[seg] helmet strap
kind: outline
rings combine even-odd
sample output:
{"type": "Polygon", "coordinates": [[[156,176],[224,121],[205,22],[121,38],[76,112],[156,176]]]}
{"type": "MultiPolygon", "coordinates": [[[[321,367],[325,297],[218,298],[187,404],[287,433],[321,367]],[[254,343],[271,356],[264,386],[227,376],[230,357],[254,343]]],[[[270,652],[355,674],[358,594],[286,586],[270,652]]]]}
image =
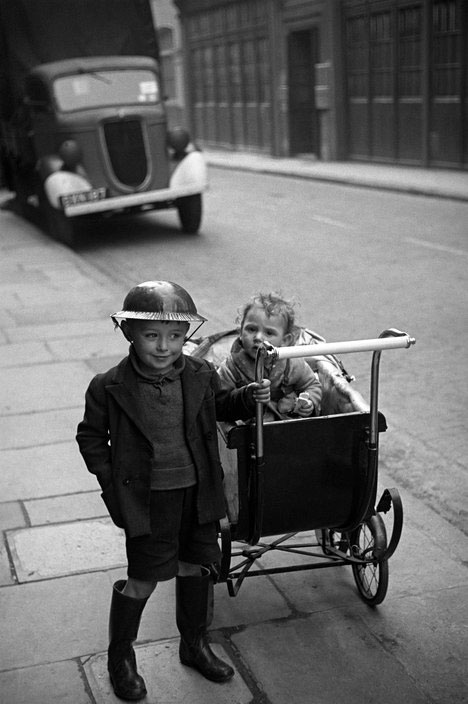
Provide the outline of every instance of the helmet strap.
{"type": "MultiPolygon", "coordinates": [[[[124,326],[120,323],[114,318],[113,317],[115,327],[120,329],[126,340],[131,344],[133,344],[133,341],[125,328],[128,326],[124,326]]],[[[127,321],[123,321],[121,322],[126,322],[127,321]]]]}
{"type": "Polygon", "coordinates": [[[188,342],[200,328],[203,324],[206,321],[201,321],[198,326],[191,332],[189,336],[185,338],[185,342],[188,342]]]}

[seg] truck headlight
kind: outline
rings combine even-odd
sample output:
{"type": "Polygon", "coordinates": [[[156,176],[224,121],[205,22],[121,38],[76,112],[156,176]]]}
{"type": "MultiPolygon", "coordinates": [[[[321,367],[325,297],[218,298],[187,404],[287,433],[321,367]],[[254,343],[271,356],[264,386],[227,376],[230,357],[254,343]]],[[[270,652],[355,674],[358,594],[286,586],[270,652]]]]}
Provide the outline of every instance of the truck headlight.
{"type": "Polygon", "coordinates": [[[188,132],[184,128],[176,127],[167,131],[167,140],[169,145],[174,151],[176,156],[182,156],[186,148],[190,142],[190,138],[188,132]]]}
{"type": "Polygon", "coordinates": [[[67,171],[74,171],[78,165],[82,160],[82,154],[81,149],[75,140],[70,139],[63,142],[60,147],[58,152],[60,157],[63,161],[63,165],[67,171]]]}

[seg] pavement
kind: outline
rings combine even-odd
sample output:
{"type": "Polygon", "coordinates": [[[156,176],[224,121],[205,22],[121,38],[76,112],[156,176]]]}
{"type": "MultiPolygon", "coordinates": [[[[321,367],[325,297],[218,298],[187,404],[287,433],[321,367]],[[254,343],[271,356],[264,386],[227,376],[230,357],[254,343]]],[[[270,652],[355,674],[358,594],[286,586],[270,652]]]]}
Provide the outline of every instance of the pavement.
{"type": "MultiPolygon", "coordinates": [[[[126,576],[123,534],[109,521],[94,478],[86,472],[73,436],[82,414],[84,392],[93,374],[108,368],[126,353],[126,342],[114,331],[107,315],[118,307],[125,291],[70,249],[54,241],[32,224],[19,219],[9,207],[0,209],[0,244],[1,250],[0,365],[3,369],[0,414],[0,611],[3,625],[0,643],[0,704],[106,704],[120,701],[112,694],[106,673],[107,619],[113,581],[126,576]]],[[[148,686],[148,704],[421,704],[455,704],[468,701],[468,556],[466,536],[416,497],[402,491],[406,519],[402,539],[391,561],[388,597],[374,610],[358,599],[350,568],[322,569],[247,579],[236,597],[230,597],[224,584],[216,585],[216,615],[209,631],[216,651],[237,669],[233,681],[223,685],[211,683],[178,662],[173,582],[160,584],[145,609],[136,649],[139,666],[148,686]]],[[[303,160],[278,160],[249,155],[206,152],[210,165],[339,182],[447,198],[468,199],[468,173],[352,164],[325,164],[303,160]]],[[[379,492],[394,483],[381,471],[379,492]]],[[[284,557],[277,553],[269,555],[267,563],[276,567],[284,557]]],[[[10,194],[3,190],[0,201],[4,206],[10,194]]]]}

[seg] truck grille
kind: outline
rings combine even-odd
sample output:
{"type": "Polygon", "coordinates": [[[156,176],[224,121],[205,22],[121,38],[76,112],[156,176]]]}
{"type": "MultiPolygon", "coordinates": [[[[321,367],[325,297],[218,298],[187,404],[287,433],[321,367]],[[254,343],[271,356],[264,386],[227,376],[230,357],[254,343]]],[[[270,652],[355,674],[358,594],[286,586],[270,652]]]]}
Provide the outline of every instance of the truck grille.
{"type": "Polygon", "coordinates": [[[136,188],[143,183],[147,175],[147,160],[141,124],[139,120],[122,120],[104,123],[104,131],[108,154],[116,178],[125,186],[136,188]]]}

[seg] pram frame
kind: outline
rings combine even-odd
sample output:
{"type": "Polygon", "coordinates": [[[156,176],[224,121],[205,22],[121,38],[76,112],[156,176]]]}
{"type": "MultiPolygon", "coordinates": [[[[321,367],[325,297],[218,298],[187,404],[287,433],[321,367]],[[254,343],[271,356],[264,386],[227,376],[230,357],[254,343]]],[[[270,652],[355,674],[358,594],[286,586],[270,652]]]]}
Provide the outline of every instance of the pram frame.
{"type": "MultiPolygon", "coordinates": [[[[236,596],[245,578],[351,565],[360,596],[371,606],[381,603],[386,594],[388,579],[388,561],[398,545],[403,525],[403,507],[397,488],[385,489],[375,509],[378,466],[379,432],[386,429],[385,418],[378,411],[379,375],[381,352],[389,349],[408,348],[416,342],[406,333],[390,327],[376,339],[333,343],[319,342],[312,345],[299,345],[292,347],[274,348],[267,344],[262,345],[257,353],[256,380],[263,378],[264,364],[279,359],[298,357],[313,358],[324,355],[330,359],[333,355],[354,352],[372,351],[370,394],[370,407],[368,411],[358,406],[359,410],[339,416],[358,416],[352,421],[366,424],[366,440],[368,468],[358,504],[353,513],[352,520],[322,527],[310,526],[310,530],[315,529],[317,542],[290,542],[301,530],[289,531],[279,536],[280,530],[269,543],[262,540],[265,499],[264,483],[265,479],[263,406],[259,403],[256,407],[254,440],[251,444],[251,472],[249,507],[251,522],[248,533],[239,539],[249,547],[233,548],[233,542],[239,542],[235,530],[227,515],[221,520],[219,526],[222,555],[218,581],[226,582],[230,596],[236,596]],[[276,551],[313,558],[313,562],[275,567],[257,567],[257,561],[271,551],[276,551]],[[361,575],[369,568],[378,571],[377,588],[369,593],[361,575]],[[387,545],[386,529],[379,513],[386,513],[393,508],[393,526],[390,540],[387,545]],[[359,552],[354,544],[367,529],[371,532],[370,548],[359,552]]],[[[234,444],[232,434],[238,429],[232,428],[227,437],[228,448],[234,444]]],[[[323,420],[332,422],[333,416],[323,416],[311,421],[323,420]]],[[[304,423],[311,422],[307,419],[294,422],[304,423]]]]}

